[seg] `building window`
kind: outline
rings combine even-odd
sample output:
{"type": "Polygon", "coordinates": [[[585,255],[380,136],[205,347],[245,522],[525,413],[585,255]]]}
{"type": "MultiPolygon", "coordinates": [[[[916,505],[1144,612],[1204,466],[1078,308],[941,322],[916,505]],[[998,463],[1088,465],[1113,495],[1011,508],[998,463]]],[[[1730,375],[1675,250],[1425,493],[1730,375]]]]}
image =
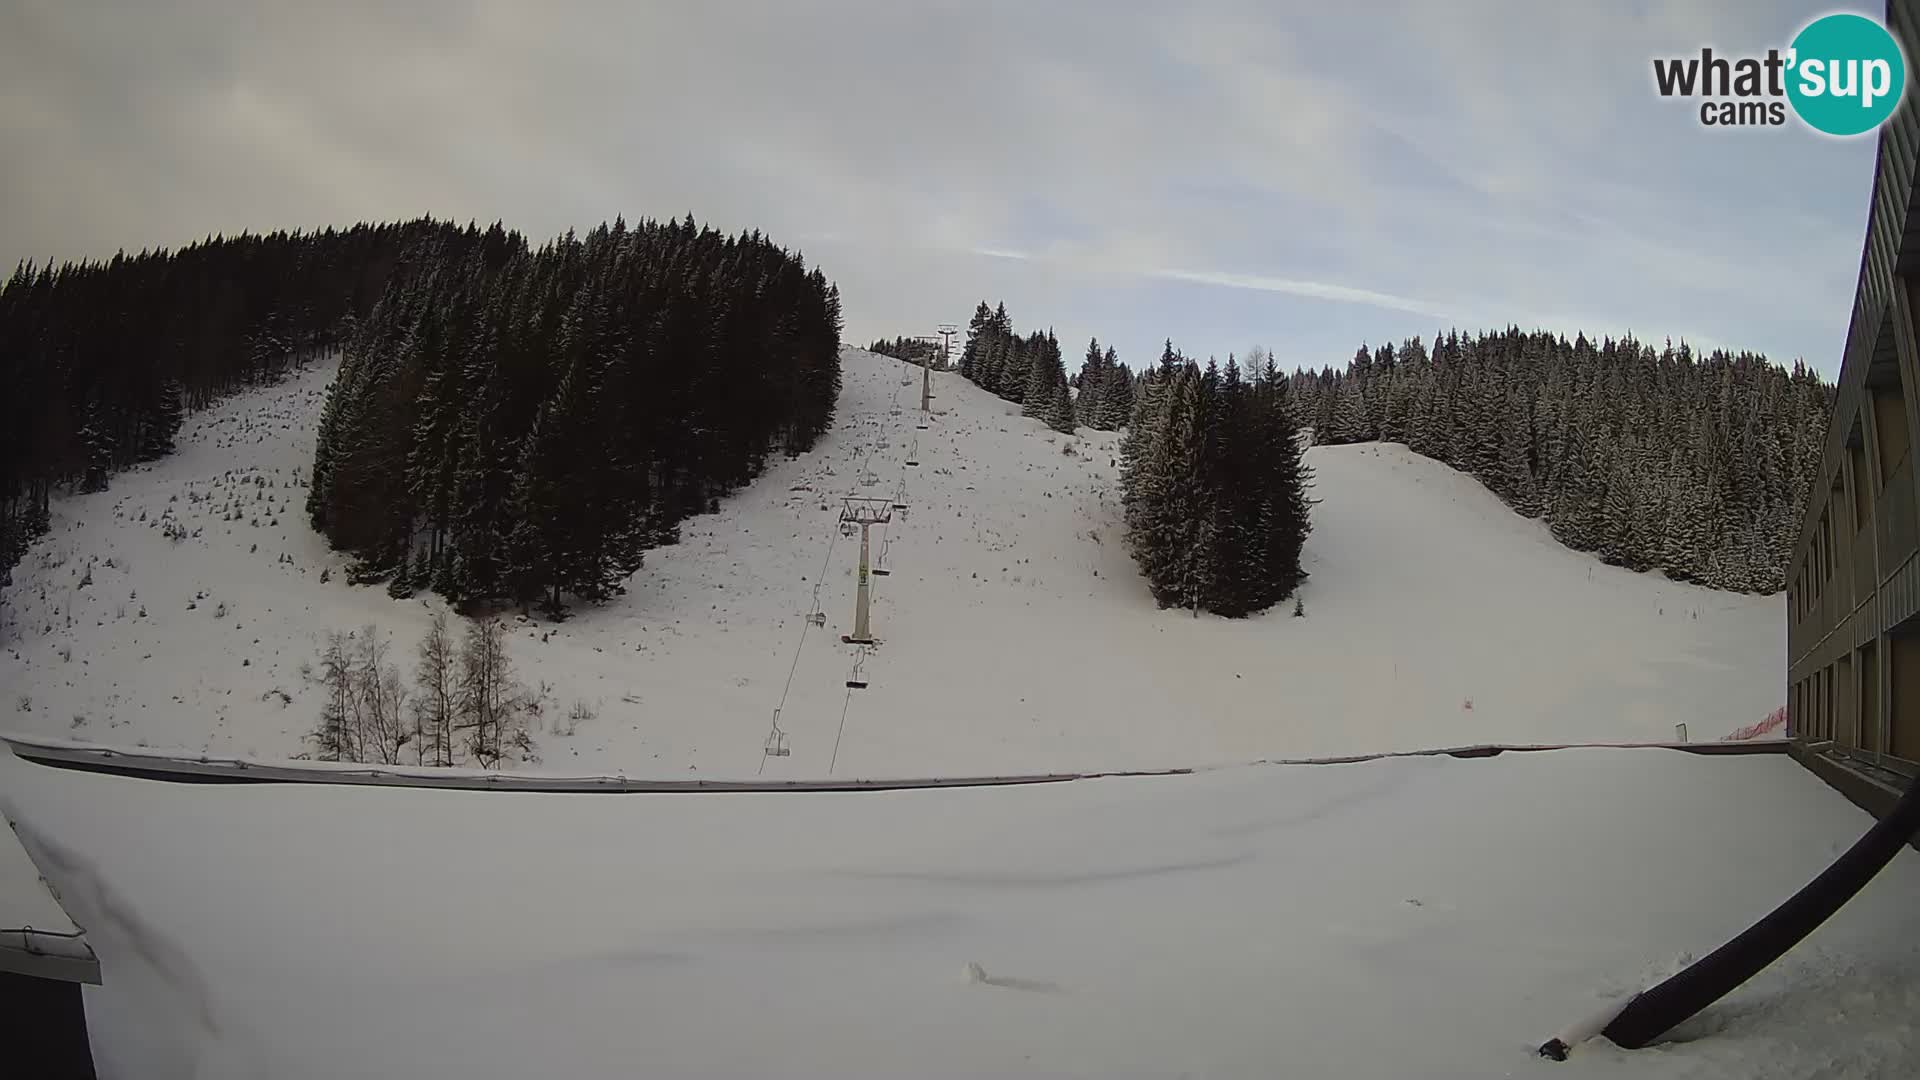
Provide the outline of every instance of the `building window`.
{"type": "Polygon", "coordinates": [[[1866,527],[1870,519],[1872,499],[1870,477],[1863,444],[1848,447],[1851,464],[1850,474],[1853,488],[1854,530],[1858,531],[1866,527]]]}
{"type": "Polygon", "coordinates": [[[1910,442],[1902,387],[1897,381],[1891,386],[1871,390],[1880,462],[1879,488],[1883,488],[1907,458],[1910,442]]]}

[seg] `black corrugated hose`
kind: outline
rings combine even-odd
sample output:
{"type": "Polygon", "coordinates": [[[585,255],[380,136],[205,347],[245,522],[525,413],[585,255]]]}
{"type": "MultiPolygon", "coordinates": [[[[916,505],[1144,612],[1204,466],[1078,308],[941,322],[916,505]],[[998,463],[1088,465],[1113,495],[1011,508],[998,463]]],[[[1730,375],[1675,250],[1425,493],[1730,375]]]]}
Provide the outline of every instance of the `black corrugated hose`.
{"type": "MultiPolygon", "coordinates": [[[[1859,892],[1920,829],[1920,779],[1914,780],[1892,811],[1828,868],[1781,905],[1725,945],[1659,984],[1637,995],[1599,1032],[1617,1045],[1631,1050],[1645,1047],[1752,977],[1797,944],[1859,892]]],[[[1564,1061],[1570,1046],[1558,1036],[1539,1047],[1540,1055],[1564,1061]]]]}

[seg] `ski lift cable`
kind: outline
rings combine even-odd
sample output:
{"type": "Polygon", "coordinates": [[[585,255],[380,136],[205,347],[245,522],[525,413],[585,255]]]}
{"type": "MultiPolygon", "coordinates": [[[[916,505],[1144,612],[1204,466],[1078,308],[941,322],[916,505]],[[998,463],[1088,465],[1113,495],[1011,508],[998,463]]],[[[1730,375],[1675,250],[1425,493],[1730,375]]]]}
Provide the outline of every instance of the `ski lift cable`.
{"type": "MultiPolygon", "coordinates": [[[[867,647],[863,645],[857,649],[852,671],[850,675],[834,743],[830,756],[829,775],[834,772],[854,689],[861,673],[868,653],[867,647]]],[[[795,673],[807,630],[811,625],[810,621],[803,627],[800,639],[781,699],[781,707],[775,711],[776,720],[786,701],[795,673]]],[[[814,589],[816,604],[820,587],[831,564],[831,555],[841,530],[837,528],[831,538],[821,572],[814,589]]],[[[877,442],[867,452],[861,470],[863,476],[870,474],[871,461],[881,444],[877,442]]],[[[881,523],[882,541],[881,556],[883,561],[890,545],[885,523],[881,523]]],[[[904,464],[901,473],[900,492],[903,499],[907,486],[907,475],[904,464]]],[[[917,448],[917,438],[913,449],[909,449],[909,458],[913,457],[917,448]]],[[[893,404],[898,404],[898,390],[893,395],[893,404]]],[[[877,582],[869,582],[870,591],[877,586],[877,582]]],[[[762,769],[766,759],[762,756],[762,769]]]]}
{"type": "Polygon", "coordinates": [[[829,775],[832,775],[837,765],[837,756],[844,730],[845,720],[848,713],[853,692],[853,688],[849,687],[846,692],[841,715],[830,759],[829,775]]]}
{"type": "MultiPolygon", "coordinates": [[[[823,561],[811,592],[811,607],[801,629],[779,703],[776,707],[770,737],[778,730],[778,718],[784,710],[804,647],[804,641],[813,624],[812,615],[819,610],[819,597],[825,578],[831,567],[831,558],[842,530],[837,525],[830,534],[829,541],[823,561]]],[[[877,443],[867,451],[862,467],[862,475],[870,472],[871,461],[878,448],[877,443]]],[[[764,770],[767,755],[763,752],[760,764],[760,771],[764,770]]],[[[843,729],[846,709],[844,705],[841,723],[843,729]]],[[[837,733],[834,753],[837,758],[838,738],[837,733]]],[[[903,471],[901,488],[905,488],[905,475],[903,471]]],[[[850,704],[851,687],[847,696],[850,704]]],[[[895,395],[897,404],[898,391],[895,395]]],[[[883,541],[885,537],[883,524],[883,541]]]]}
{"type": "MultiPolygon", "coordinates": [[[[813,624],[809,617],[803,624],[790,669],[780,700],[779,708],[784,709],[807,633],[813,624]]],[[[828,548],[812,594],[817,598],[819,591],[819,582],[823,580],[831,565],[831,558],[839,536],[839,528],[832,529],[828,548]]],[[[811,616],[813,612],[806,613],[811,616]]]]}
{"type": "MultiPolygon", "coordinates": [[[[804,646],[805,637],[813,624],[812,614],[819,609],[818,599],[821,586],[831,565],[831,559],[841,530],[836,526],[830,533],[829,541],[820,571],[817,577],[811,594],[813,599],[797,640],[789,671],[779,702],[775,710],[774,731],[778,731],[778,717],[784,709],[804,646]]],[[[757,776],[764,769],[767,755],[763,752],[757,776]]]]}

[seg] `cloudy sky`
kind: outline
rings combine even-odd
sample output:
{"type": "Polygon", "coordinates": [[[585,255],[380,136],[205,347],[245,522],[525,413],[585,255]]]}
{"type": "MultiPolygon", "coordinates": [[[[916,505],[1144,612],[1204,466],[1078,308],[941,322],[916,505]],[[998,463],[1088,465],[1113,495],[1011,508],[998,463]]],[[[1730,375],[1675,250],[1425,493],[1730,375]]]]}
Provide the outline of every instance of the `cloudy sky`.
{"type": "Polygon", "coordinates": [[[1512,322],[1749,348],[1835,372],[1858,265],[1874,152],[1872,139],[1830,140],[1800,127],[1707,130],[1691,106],[1654,95],[1650,59],[1716,50],[1762,52],[1833,6],[1774,0],[1341,0],[1335,3],[773,0],[571,3],[312,0],[10,0],[0,8],[0,262],[104,255],[234,231],[428,215],[505,222],[539,238],[610,218],[692,214],[727,230],[761,227],[840,282],[852,341],[966,321],[979,298],[1004,299],[1019,326],[1052,325],[1073,353],[1094,333],[1138,366],[1169,336],[1191,356],[1268,346],[1287,364],[1340,363],[1359,342],[1512,322]]]}

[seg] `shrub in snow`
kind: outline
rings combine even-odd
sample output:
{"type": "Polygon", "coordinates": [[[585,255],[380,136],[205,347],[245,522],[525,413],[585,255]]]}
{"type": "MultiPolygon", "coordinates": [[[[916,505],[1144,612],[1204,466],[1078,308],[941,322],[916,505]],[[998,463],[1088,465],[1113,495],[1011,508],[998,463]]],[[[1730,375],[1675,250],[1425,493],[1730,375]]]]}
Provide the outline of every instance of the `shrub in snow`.
{"type": "Polygon", "coordinates": [[[567,712],[558,728],[558,734],[569,737],[574,735],[581,724],[595,720],[597,712],[583,700],[576,700],[567,712]]]}

